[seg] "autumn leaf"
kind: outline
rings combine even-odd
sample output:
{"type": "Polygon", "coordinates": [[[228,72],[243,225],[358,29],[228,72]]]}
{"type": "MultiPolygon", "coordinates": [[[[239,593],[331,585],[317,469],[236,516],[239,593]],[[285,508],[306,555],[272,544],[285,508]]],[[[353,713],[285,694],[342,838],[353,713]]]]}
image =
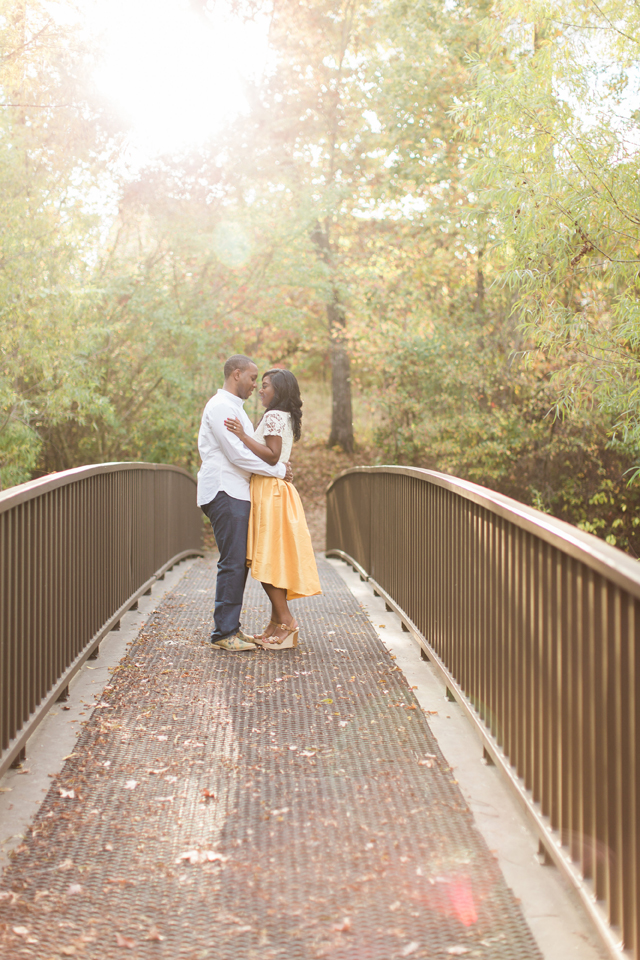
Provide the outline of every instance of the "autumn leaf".
{"type": "Polygon", "coordinates": [[[175,862],[178,864],[182,861],[187,861],[191,864],[198,864],[208,862],[225,862],[230,858],[212,850],[205,851],[191,850],[180,855],[175,862]]]}
{"type": "Polygon", "coordinates": [[[419,948],[419,943],[415,941],[412,941],[403,948],[400,955],[403,957],[409,956],[416,952],[419,948]]]}
{"type": "Polygon", "coordinates": [[[136,941],[131,938],[122,935],[118,932],[115,933],[116,940],[117,946],[129,949],[134,949],[136,946],[136,941]]]}

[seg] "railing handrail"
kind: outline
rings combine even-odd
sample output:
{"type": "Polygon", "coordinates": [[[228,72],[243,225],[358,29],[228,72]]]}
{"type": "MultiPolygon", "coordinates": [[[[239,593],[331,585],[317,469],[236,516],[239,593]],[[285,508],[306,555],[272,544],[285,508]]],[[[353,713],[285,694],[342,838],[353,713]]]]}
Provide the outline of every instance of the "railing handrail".
{"type": "Polygon", "coordinates": [[[393,465],[372,465],[348,468],[332,479],[325,490],[327,495],[339,481],[350,474],[365,473],[393,473],[422,479],[455,493],[466,499],[486,508],[524,530],[534,534],[573,558],[577,559],[640,599],[640,564],[628,555],[595,536],[568,523],[483,486],[449,475],[424,468],[393,465]]]}
{"type": "Polygon", "coordinates": [[[398,615],[468,717],[482,741],[485,753],[505,776],[533,824],[545,852],[574,887],[611,957],[632,956],[640,960],[640,796],[638,792],[640,715],[640,567],[633,559],[592,535],[505,496],[465,480],[417,467],[376,465],[349,468],[327,486],[327,554],[348,561],[398,615]]]}
{"type": "Polygon", "coordinates": [[[96,655],[102,638],[119,624],[120,618],[170,568],[188,556],[202,554],[202,514],[196,504],[196,480],[188,471],[173,465],[136,462],[118,462],[82,466],[36,479],[0,492],[0,773],[23,756],[27,740],[87,659],[96,655]]]}
{"type": "Polygon", "coordinates": [[[191,473],[181,466],[141,461],[114,461],[97,464],[84,465],[46,475],[8,488],[0,492],[0,513],[15,506],[58,488],[98,474],[118,472],[124,470],[152,470],[173,471],[187,476],[196,484],[195,479],[191,473]]]}

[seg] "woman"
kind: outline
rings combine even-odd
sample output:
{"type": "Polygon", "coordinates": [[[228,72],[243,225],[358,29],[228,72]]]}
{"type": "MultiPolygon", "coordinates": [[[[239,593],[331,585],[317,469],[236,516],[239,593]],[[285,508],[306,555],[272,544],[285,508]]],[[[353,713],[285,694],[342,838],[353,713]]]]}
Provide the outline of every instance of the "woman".
{"type": "MultiPolygon", "coordinates": [[[[297,622],[289,610],[287,601],[321,593],[318,575],[310,537],[299,495],[293,485],[282,480],[254,474],[251,479],[251,511],[248,534],[247,561],[254,578],[260,580],[271,602],[271,620],[261,635],[255,638],[257,643],[264,647],[283,649],[297,646],[299,630],[297,622]]],[[[297,379],[289,370],[271,369],[264,374],[259,395],[266,410],[253,437],[246,435],[239,418],[225,419],[225,426],[232,432],[255,454],[269,464],[289,461],[293,441],[299,440],[301,431],[302,403],[297,379]]]]}

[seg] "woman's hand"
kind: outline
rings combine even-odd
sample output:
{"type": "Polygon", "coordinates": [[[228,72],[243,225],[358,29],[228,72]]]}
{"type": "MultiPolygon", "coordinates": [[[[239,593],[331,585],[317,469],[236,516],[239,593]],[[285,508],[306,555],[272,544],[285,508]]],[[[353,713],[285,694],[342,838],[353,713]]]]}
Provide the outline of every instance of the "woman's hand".
{"type": "Polygon", "coordinates": [[[235,435],[243,442],[246,436],[246,434],[241,422],[238,418],[227,418],[224,422],[227,430],[235,435]]]}

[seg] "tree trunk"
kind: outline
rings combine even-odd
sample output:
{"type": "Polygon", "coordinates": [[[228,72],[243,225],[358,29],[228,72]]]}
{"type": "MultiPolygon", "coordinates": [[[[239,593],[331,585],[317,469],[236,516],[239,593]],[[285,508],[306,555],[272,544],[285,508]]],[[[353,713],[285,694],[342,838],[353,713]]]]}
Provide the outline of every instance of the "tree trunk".
{"type": "Polygon", "coordinates": [[[484,249],[481,249],[478,254],[478,259],[476,273],[476,298],[473,311],[478,312],[483,309],[484,303],[485,291],[484,274],[482,269],[484,249]]]}
{"type": "Polygon", "coordinates": [[[346,319],[336,292],[333,301],[327,305],[327,312],[330,340],[330,354],[332,374],[332,411],[331,428],[327,446],[332,447],[338,445],[347,453],[352,453],[354,448],[350,369],[350,361],[345,342],[345,333],[346,319]]]}
{"type": "MultiPolygon", "coordinates": [[[[332,300],[326,304],[332,377],[332,414],[330,434],[327,443],[328,447],[339,446],[347,453],[352,453],[354,449],[350,369],[350,360],[346,345],[346,318],[344,308],[340,301],[338,291],[332,286],[332,300]]],[[[327,266],[332,267],[331,248],[327,230],[317,221],[310,235],[320,258],[327,266]]]]}

